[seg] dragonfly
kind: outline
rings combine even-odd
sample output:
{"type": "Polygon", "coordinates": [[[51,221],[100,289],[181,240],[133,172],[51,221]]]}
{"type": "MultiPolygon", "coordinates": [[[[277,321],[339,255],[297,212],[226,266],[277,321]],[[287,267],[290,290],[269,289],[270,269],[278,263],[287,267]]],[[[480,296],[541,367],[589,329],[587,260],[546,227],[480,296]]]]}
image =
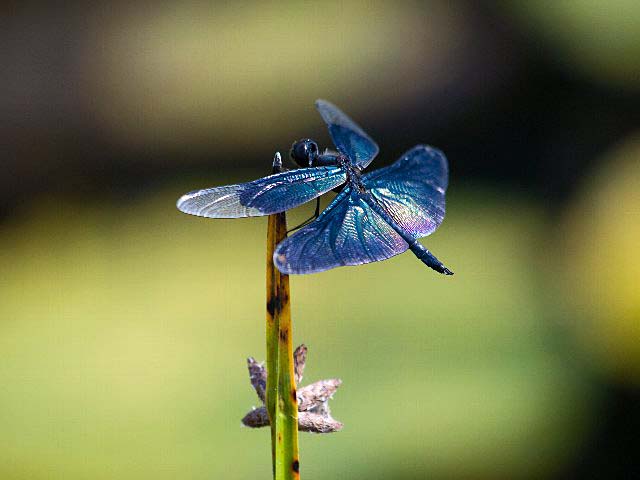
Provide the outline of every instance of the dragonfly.
{"type": "Polygon", "coordinates": [[[448,164],[445,155],[438,149],[425,145],[418,145],[410,149],[391,165],[362,174],[379,152],[379,147],[362,128],[336,106],[325,100],[316,100],[315,105],[326,124],[336,149],[320,151],[318,143],[308,137],[294,142],[289,153],[298,168],[279,172],[250,182],[203,189],[184,194],[177,202],[177,208],[184,213],[209,218],[237,218],[269,215],[282,212],[316,199],[316,213],[302,227],[279,243],[274,252],[273,263],[283,274],[311,274],[343,266],[359,265],[384,260],[409,250],[427,266],[442,274],[454,274],[417,240],[433,233],[441,224],[445,215],[445,194],[448,184],[448,164]],[[323,211],[319,213],[319,197],[332,190],[340,192],[323,211]]]}

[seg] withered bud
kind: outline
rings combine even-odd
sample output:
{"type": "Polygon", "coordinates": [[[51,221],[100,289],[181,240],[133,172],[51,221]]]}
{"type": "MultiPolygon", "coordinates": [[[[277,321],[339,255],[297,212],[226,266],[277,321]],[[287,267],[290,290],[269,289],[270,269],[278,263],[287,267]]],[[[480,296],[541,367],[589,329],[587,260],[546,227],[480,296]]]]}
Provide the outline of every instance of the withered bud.
{"type": "MultiPolygon", "coordinates": [[[[300,431],[315,433],[329,433],[341,430],[344,425],[331,417],[328,401],[342,383],[340,379],[329,379],[318,381],[300,388],[297,392],[298,412],[298,427],[300,431]]],[[[265,403],[266,394],[267,372],[263,364],[256,361],[253,357],[248,357],[247,362],[251,384],[262,402],[265,403]]],[[[265,406],[253,409],[241,420],[244,425],[253,428],[260,428],[270,424],[267,410],[265,406]]],[[[300,345],[293,354],[295,380],[297,385],[302,380],[307,354],[307,349],[306,345],[300,345]]]]}

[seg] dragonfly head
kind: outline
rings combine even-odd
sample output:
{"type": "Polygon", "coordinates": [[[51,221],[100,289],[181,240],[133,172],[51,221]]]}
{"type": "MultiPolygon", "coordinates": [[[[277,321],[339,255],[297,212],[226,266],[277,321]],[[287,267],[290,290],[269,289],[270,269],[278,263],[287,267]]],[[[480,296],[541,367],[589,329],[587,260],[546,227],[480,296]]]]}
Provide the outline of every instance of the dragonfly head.
{"type": "Polygon", "coordinates": [[[314,166],[316,159],[318,158],[319,152],[318,146],[316,142],[308,138],[306,139],[302,139],[293,143],[290,151],[290,155],[293,161],[299,166],[305,168],[314,166]]]}

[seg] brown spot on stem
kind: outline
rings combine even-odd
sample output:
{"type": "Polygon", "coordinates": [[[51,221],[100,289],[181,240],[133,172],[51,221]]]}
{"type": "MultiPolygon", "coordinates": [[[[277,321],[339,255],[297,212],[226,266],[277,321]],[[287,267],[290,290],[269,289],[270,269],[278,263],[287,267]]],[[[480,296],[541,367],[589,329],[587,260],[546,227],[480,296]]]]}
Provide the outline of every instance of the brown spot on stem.
{"type": "Polygon", "coordinates": [[[289,291],[286,285],[281,285],[281,290],[280,288],[278,294],[278,299],[280,303],[280,305],[285,305],[289,303],[289,291]]]}
{"type": "Polygon", "coordinates": [[[277,299],[274,297],[272,297],[268,300],[267,305],[267,309],[268,313],[272,316],[274,317],[277,306],[277,299]]]}
{"type": "Polygon", "coordinates": [[[281,342],[287,342],[288,338],[288,330],[280,330],[279,334],[281,342]]]}
{"type": "Polygon", "coordinates": [[[297,459],[292,462],[292,469],[295,473],[299,473],[299,461],[297,459]]]}
{"type": "Polygon", "coordinates": [[[292,400],[295,402],[297,402],[297,392],[295,388],[294,387],[291,391],[292,400]]]}

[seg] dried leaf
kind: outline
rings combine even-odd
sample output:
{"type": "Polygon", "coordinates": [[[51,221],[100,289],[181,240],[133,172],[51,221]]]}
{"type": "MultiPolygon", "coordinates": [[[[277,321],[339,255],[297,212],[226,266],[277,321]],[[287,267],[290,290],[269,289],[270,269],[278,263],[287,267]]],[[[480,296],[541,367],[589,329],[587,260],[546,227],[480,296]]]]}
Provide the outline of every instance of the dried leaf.
{"type": "Polygon", "coordinates": [[[265,398],[267,375],[266,369],[262,363],[258,363],[253,357],[249,357],[247,360],[250,379],[251,384],[262,402],[265,402],[265,398]]]}
{"type": "Polygon", "coordinates": [[[306,361],[307,353],[307,349],[306,345],[302,344],[296,348],[293,355],[294,357],[294,371],[296,384],[299,384],[302,380],[306,361]]]}
{"type": "Polygon", "coordinates": [[[342,383],[340,379],[329,379],[325,380],[321,380],[300,388],[297,393],[298,405],[299,411],[309,411],[327,402],[342,383]]]}

